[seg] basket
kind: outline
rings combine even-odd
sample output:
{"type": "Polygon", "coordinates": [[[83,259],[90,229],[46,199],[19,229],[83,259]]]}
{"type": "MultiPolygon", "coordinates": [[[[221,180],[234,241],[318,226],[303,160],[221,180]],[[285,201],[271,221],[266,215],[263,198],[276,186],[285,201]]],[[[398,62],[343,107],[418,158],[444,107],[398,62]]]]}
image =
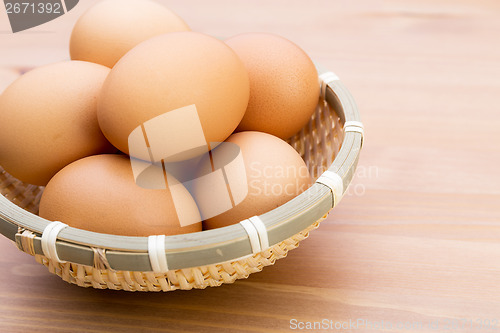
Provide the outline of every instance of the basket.
{"type": "Polygon", "coordinates": [[[23,183],[9,175],[0,167],[0,232],[14,242],[20,250],[34,256],[37,262],[46,266],[50,272],[59,276],[65,281],[83,287],[132,291],[165,291],[199,289],[217,286],[245,278],[284,257],[310,234],[339,202],[351,181],[356,168],[363,139],[363,129],[355,103],[351,95],[335,74],[327,72],[320,75],[321,97],[318,106],[309,123],[296,135],[288,141],[303,157],[312,175],[316,181],[309,189],[287,203],[267,213],[224,228],[176,236],[128,237],[95,233],[70,227],[60,230],[54,222],[48,221],[36,215],[43,188],[23,183]]]}

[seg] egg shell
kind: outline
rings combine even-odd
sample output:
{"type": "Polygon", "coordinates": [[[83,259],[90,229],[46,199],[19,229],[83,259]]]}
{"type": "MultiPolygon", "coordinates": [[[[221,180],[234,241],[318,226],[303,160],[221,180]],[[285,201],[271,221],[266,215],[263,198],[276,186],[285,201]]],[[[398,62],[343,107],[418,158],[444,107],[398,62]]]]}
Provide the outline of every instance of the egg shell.
{"type": "MultiPolygon", "coordinates": [[[[163,151],[184,151],[213,142],[223,142],[236,129],[244,114],[249,100],[249,85],[248,76],[243,64],[236,54],[223,42],[210,36],[193,32],[176,32],[151,38],[142,43],[128,53],[117,63],[104,83],[98,104],[98,119],[103,132],[110,142],[123,152],[141,158],[129,150],[129,137],[135,129],[142,133],[139,127],[154,118],[167,116],[167,123],[156,130],[166,137],[153,145],[152,136],[148,138],[153,149],[161,147],[163,151]],[[176,114],[177,120],[168,117],[176,114]]],[[[195,157],[198,153],[194,152],[177,159],[182,160],[195,157]]],[[[155,156],[156,161],[168,156],[155,156]]]]}
{"type": "Polygon", "coordinates": [[[169,189],[146,189],[137,185],[134,179],[129,158],[124,155],[98,155],[82,159],[71,164],[59,172],[49,183],[43,193],[40,204],[40,216],[52,221],[60,221],[73,227],[95,232],[128,236],[173,235],[201,231],[201,222],[196,223],[181,227],[177,212],[180,211],[194,221],[201,221],[198,209],[192,197],[186,189],[177,192],[178,196],[175,202],[169,189]]]}
{"type": "MultiPolygon", "coordinates": [[[[212,229],[230,225],[251,217],[265,213],[289,201],[310,187],[311,179],[308,169],[300,155],[289,145],[284,141],[272,135],[260,132],[250,131],[233,134],[225,142],[236,144],[240,148],[243,159],[245,165],[235,170],[235,164],[229,163],[224,167],[227,181],[227,188],[218,186],[215,177],[213,184],[206,182],[201,186],[196,186],[191,190],[202,214],[204,229],[212,229]],[[227,189],[231,189],[234,207],[219,215],[206,219],[205,212],[211,208],[206,205],[213,202],[214,198],[222,198],[227,196],[227,189]],[[241,202],[235,200],[237,192],[241,193],[241,188],[248,188],[248,193],[241,202]],[[246,179],[240,176],[235,177],[231,175],[246,175],[246,179]]],[[[205,175],[209,173],[212,168],[212,161],[208,159],[201,163],[199,173],[205,175]]],[[[218,147],[212,151],[212,160],[216,162],[226,159],[226,156],[219,156],[227,153],[227,151],[220,151],[218,147]]]]}
{"type": "Polygon", "coordinates": [[[121,57],[138,44],[154,36],[175,31],[190,31],[188,25],[178,16],[167,8],[156,2],[147,0],[104,0],[98,2],[81,16],[75,25],[70,40],[70,49],[71,59],[89,61],[104,65],[112,68],[121,57]]]}
{"type": "Polygon", "coordinates": [[[11,84],[17,79],[19,78],[20,74],[18,71],[10,69],[0,68],[0,94],[11,84]]]}
{"type": "Polygon", "coordinates": [[[262,131],[286,139],[290,138],[306,125],[314,111],[318,102],[320,90],[317,71],[315,65],[309,57],[299,46],[284,38],[276,35],[265,33],[246,33],[229,38],[225,41],[238,55],[242,60],[249,74],[250,84],[250,97],[248,108],[242,121],[238,127],[237,131],[262,131]]]}
{"type": "Polygon", "coordinates": [[[106,67],[93,63],[77,61],[67,61],[41,67],[26,73],[9,86],[0,96],[0,165],[13,176],[25,182],[37,185],[46,185],[50,178],[71,162],[90,155],[117,151],[105,138],[99,128],[96,112],[97,97],[104,81],[110,70],[106,67]]]}

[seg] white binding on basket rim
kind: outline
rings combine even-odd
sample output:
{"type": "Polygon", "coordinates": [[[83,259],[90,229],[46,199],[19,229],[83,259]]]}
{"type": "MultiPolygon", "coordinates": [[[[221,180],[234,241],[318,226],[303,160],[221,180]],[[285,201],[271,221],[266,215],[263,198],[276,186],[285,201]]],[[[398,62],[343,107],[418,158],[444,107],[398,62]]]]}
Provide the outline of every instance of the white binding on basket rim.
{"type": "Polygon", "coordinates": [[[329,84],[335,81],[339,81],[340,79],[335,73],[331,72],[326,72],[320,75],[319,74],[319,79],[320,85],[321,97],[324,98],[326,97],[326,89],[329,84]]]}
{"type": "Polygon", "coordinates": [[[166,256],[165,247],[165,243],[166,235],[157,235],[155,236],[148,236],[148,250],[151,266],[154,273],[164,273],[169,270],[166,256]]]}
{"type": "Polygon", "coordinates": [[[364,134],[364,127],[362,122],[358,121],[346,121],[344,124],[344,132],[357,132],[362,134],[363,136],[364,134]]]}
{"type": "Polygon", "coordinates": [[[247,233],[248,234],[252,249],[253,254],[259,253],[266,250],[270,247],[269,245],[268,234],[266,226],[258,216],[255,216],[240,222],[240,223],[244,228],[247,233]]]}
{"type": "Polygon", "coordinates": [[[56,246],[57,238],[60,232],[68,226],[68,225],[58,221],[56,221],[48,224],[44,230],[42,234],[41,241],[42,250],[44,254],[48,259],[53,260],[59,263],[65,263],[65,261],[60,260],[59,255],[58,257],[56,246]]]}
{"type": "Polygon", "coordinates": [[[332,192],[334,197],[334,201],[333,205],[334,207],[339,203],[343,196],[344,188],[343,181],[341,177],[336,173],[328,170],[323,173],[316,181],[316,183],[320,183],[330,188],[332,192]]]}

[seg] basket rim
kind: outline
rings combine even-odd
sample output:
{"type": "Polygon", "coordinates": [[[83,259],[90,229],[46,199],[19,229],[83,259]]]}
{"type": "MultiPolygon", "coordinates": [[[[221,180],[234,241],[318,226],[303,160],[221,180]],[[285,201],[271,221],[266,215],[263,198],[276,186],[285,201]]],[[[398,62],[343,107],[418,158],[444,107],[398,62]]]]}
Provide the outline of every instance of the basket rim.
{"type": "MultiPolygon", "coordinates": [[[[269,212],[259,216],[267,230],[270,246],[277,244],[304,230],[327,214],[340,200],[353,178],[363,141],[363,134],[359,132],[344,132],[344,137],[341,148],[328,170],[339,175],[343,183],[343,192],[339,195],[334,193],[332,188],[316,181],[310,188],[290,201],[269,212]]],[[[111,269],[123,271],[153,271],[148,250],[148,237],[135,237],[104,234],[68,227],[58,235],[56,245],[57,252],[62,260],[93,267],[95,249],[104,249],[111,269]]],[[[166,236],[165,248],[170,270],[210,265],[239,259],[253,254],[248,234],[240,223],[221,228],[180,235],[166,236]]],[[[18,247],[23,251],[21,231],[27,230],[34,234],[33,241],[33,254],[44,255],[41,244],[41,235],[50,222],[15,205],[2,195],[0,195],[0,233],[17,243],[18,247]]],[[[322,87],[322,96],[335,111],[344,125],[348,121],[361,122],[356,103],[348,90],[333,72],[323,72],[320,76],[322,87]],[[328,82],[323,79],[328,76],[328,82]]]]}

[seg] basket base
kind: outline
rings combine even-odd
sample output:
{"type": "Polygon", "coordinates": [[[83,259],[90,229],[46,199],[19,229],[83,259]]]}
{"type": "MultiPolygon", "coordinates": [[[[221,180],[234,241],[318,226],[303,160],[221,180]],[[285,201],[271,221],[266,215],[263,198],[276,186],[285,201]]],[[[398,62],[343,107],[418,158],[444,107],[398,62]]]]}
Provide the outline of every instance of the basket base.
{"type": "Polygon", "coordinates": [[[329,214],[325,216],[301,232],[280,243],[273,246],[267,250],[249,257],[233,261],[211,265],[171,271],[163,274],[156,274],[152,272],[141,272],[102,270],[87,266],[71,263],[59,263],[40,255],[35,256],[37,262],[42,264],[48,268],[50,272],[57,275],[69,283],[88,288],[134,291],[153,292],[181,290],[202,289],[233,283],[237,280],[248,278],[250,274],[259,272],[266,266],[272,265],[279,259],[286,257],[289,251],[298,247],[300,242],[308,237],[310,231],[316,229],[319,225],[329,214]]]}

